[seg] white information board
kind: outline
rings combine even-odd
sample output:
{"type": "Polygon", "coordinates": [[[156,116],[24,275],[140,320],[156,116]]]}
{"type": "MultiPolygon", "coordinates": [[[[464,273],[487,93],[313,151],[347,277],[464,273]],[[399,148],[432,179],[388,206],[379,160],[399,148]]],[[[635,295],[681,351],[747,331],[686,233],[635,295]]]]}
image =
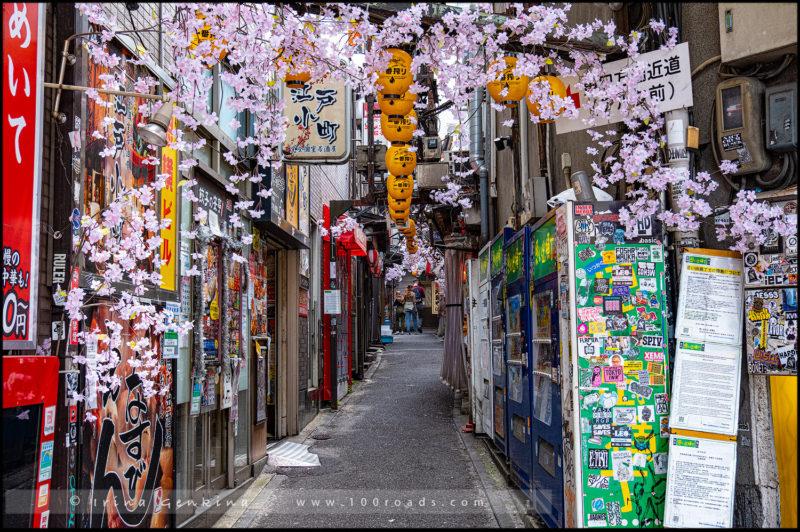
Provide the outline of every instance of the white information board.
{"type": "Polygon", "coordinates": [[[700,343],[678,339],[675,359],[673,383],[673,394],[670,413],[670,427],[735,436],[737,431],[739,406],[742,356],[742,348],[723,344],[700,343]]]}
{"type": "Polygon", "coordinates": [[[698,342],[712,342],[740,346],[742,342],[743,292],[742,259],[736,254],[714,250],[688,248],[683,255],[675,336],[698,342]]]}
{"type": "Polygon", "coordinates": [[[331,315],[335,314],[337,315],[341,313],[340,290],[324,290],[324,313],[331,315]]]}
{"type": "Polygon", "coordinates": [[[694,528],[700,527],[731,528],[733,523],[733,508],[735,488],[736,462],[736,442],[684,436],[672,434],[670,438],[669,456],[664,521],[664,527],[694,528]]]}

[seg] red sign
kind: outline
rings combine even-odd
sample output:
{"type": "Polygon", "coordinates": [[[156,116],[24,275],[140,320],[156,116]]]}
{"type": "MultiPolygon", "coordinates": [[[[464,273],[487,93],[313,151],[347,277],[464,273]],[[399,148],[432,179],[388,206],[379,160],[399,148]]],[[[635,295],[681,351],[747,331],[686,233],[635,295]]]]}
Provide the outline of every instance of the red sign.
{"type": "Polygon", "coordinates": [[[44,47],[44,4],[30,3],[3,3],[3,177],[3,349],[34,349],[36,345],[39,231],[39,213],[41,190],[42,135],[44,47]]]}

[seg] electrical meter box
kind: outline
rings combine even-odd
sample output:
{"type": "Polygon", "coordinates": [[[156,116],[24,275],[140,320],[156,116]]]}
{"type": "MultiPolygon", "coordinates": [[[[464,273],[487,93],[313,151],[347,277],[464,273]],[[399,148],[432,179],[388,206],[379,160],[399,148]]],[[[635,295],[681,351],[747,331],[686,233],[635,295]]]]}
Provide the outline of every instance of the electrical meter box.
{"type": "Polygon", "coordinates": [[[766,115],[766,148],[778,152],[784,152],[796,149],[797,145],[797,135],[796,122],[797,106],[796,87],[794,83],[767,88],[765,93],[766,115]]]}
{"type": "Polygon", "coordinates": [[[740,176],[764,171],[772,165],[764,146],[762,103],[765,91],[763,82],[751,77],[738,77],[724,81],[716,87],[716,114],[717,134],[715,139],[718,144],[721,159],[738,162],[738,170],[735,175],[740,176]]]}
{"type": "Polygon", "coordinates": [[[442,159],[442,147],[440,139],[437,137],[424,137],[422,141],[423,147],[423,159],[427,161],[438,161],[442,159]]]}

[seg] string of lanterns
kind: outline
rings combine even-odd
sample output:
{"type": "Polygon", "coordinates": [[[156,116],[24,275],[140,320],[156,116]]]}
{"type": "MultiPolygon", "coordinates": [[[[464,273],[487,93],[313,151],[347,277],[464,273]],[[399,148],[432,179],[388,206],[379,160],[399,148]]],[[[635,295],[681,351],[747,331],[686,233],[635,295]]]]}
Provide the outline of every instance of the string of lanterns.
{"type": "MultiPolygon", "coordinates": [[[[530,87],[531,83],[546,82],[550,85],[549,97],[555,96],[566,98],[566,88],[564,84],[558,77],[549,75],[538,76],[532,80],[526,75],[516,76],[512,73],[518,58],[511,56],[504,57],[505,67],[499,74],[496,79],[486,84],[487,91],[494,101],[504,105],[508,108],[515,108],[518,101],[525,97],[528,109],[531,114],[538,117],[541,111],[538,102],[532,101],[530,87]]],[[[539,120],[544,123],[551,123],[553,119],[539,120]]],[[[560,108],[556,114],[560,115],[564,108],[560,108]]],[[[549,108],[553,108],[552,102],[549,108]]]]}

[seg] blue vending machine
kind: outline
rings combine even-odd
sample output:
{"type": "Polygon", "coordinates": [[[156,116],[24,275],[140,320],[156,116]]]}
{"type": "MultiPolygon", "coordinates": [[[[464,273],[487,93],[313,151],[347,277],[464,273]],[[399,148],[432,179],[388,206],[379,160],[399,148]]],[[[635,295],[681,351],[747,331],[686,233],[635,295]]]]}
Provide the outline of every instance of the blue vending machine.
{"type": "Polygon", "coordinates": [[[507,439],[506,408],[506,385],[504,310],[505,284],[504,274],[504,256],[503,251],[505,242],[513,236],[513,228],[506,227],[491,241],[490,272],[490,298],[492,389],[493,439],[497,448],[504,456],[508,457],[507,439]]]}
{"type": "Polygon", "coordinates": [[[549,527],[560,528],[564,526],[564,489],[562,447],[562,429],[561,352],[559,318],[559,283],[555,247],[556,219],[554,210],[533,226],[526,236],[529,243],[527,251],[528,260],[530,323],[530,399],[532,406],[530,433],[531,444],[529,448],[531,462],[532,494],[534,509],[545,521],[549,527]]]}
{"type": "Polygon", "coordinates": [[[531,498],[532,462],[531,432],[530,428],[532,408],[530,389],[531,316],[529,310],[529,252],[531,228],[527,226],[518,231],[506,244],[504,249],[505,263],[505,333],[507,389],[507,402],[506,423],[508,428],[507,447],[512,476],[526,495],[531,498]]]}

